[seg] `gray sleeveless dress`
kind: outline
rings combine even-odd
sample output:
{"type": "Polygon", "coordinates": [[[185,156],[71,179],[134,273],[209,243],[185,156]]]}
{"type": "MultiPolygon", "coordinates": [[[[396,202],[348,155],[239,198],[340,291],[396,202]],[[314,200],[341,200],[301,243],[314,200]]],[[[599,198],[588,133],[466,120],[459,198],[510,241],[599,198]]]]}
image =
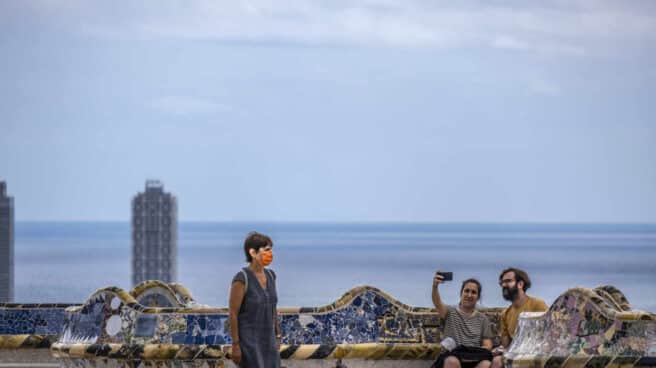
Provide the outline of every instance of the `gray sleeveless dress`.
{"type": "MultiPolygon", "coordinates": [[[[277,295],[275,283],[276,275],[272,270],[265,269],[265,274],[267,278],[267,288],[263,289],[252,270],[247,267],[243,268],[248,279],[247,289],[238,315],[238,325],[242,358],[240,368],[280,368],[280,357],[276,342],[274,322],[274,315],[277,304],[277,295]]],[[[233,282],[238,281],[244,283],[244,273],[239,272],[233,277],[233,282]]]]}

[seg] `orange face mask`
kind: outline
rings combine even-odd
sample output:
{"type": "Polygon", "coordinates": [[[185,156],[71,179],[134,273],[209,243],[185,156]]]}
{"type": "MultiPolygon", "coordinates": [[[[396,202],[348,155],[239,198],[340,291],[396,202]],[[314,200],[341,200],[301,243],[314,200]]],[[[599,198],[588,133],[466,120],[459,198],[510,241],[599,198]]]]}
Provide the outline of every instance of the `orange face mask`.
{"type": "Polygon", "coordinates": [[[267,266],[271,264],[273,260],[273,255],[271,251],[263,251],[261,255],[261,261],[263,265],[263,266],[267,266]]]}

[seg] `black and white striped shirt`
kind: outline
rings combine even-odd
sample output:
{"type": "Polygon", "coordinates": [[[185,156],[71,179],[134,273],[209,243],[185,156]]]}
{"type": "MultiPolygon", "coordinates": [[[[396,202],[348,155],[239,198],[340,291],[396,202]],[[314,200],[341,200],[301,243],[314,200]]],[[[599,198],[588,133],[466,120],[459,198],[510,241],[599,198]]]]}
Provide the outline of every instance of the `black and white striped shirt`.
{"type": "Polygon", "coordinates": [[[447,306],[447,312],[444,321],[444,333],[445,337],[450,337],[454,339],[457,345],[474,346],[481,347],[483,339],[492,339],[492,334],[489,321],[486,315],[476,310],[472,315],[467,315],[463,313],[456,307],[447,306]]]}

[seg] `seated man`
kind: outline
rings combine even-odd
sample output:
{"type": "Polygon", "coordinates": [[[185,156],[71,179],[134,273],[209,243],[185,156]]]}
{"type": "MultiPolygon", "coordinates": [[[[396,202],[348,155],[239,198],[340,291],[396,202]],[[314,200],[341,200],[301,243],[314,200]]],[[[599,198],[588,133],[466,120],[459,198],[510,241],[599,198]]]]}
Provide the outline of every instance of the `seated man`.
{"type": "Polygon", "coordinates": [[[476,310],[476,305],[481,296],[482,288],[480,282],[475,279],[469,279],[462,282],[460,293],[460,304],[456,307],[447,306],[443,303],[439,294],[439,284],[443,282],[443,278],[438,271],[433,278],[432,299],[436,309],[440,316],[444,321],[444,335],[454,340],[457,347],[451,351],[444,351],[432,367],[439,368],[490,368],[492,356],[489,351],[492,347],[492,335],[489,321],[486,315],[476,310]]]}
{"type": "MultiPolygon", "coordinates": [[[[530,288],[531,284],[530,278],[526,272],[520,269],[511,267],[502,271],[499,277],[499,281],[504,299],[510,301],[511,305],[502,311],[500,331],[502,345],[494,351],[501,354],[510,346],[513,337],[515,333],[520,313],[525,312],[539,312],[546,311],[548,308],[544,301],[539,298],[528,296],[525,292],[530,288]]],[[[492,368],[503,368],[503,357],[500,355],[496,355],[493,361],[492,368]]]]}

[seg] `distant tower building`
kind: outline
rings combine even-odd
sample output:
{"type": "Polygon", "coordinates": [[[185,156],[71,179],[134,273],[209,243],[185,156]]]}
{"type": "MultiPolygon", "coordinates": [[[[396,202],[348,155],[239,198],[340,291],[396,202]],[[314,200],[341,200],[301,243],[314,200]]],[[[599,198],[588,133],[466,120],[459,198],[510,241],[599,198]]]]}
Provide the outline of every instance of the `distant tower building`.
{"type": "Polygon", "coordinates": [[[165,192],[161,182],[153,180],[147,180],[144,193],[139,193],[132,199],[132,281],[134,285],[146,280],[160,280],[166,282],[176,282],[177,275],[177,201],[175,196],[165,192]]]}
{"type": "Polygon", "coordinates": [[[0,303],[7,302],[13,302],[14,294],[14,221],[13,198],[7,196],[6,185],[5,181],[0,181],[0,303]]]}

